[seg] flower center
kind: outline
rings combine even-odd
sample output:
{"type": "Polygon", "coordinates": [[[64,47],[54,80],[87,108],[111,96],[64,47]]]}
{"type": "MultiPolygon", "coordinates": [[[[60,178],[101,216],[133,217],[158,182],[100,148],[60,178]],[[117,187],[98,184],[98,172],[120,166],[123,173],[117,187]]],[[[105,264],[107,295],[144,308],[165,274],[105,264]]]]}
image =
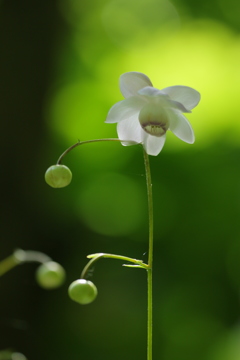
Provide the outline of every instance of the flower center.
{"type": "Polygon", "coordinates": [[[165,134],[169,127],[169,122],[167,114],[165,110],[158,104],[146,104],[141,110],[139,114],[139,120],[140,124],[144,131],[153,136],[160,137],[165,134]]]}

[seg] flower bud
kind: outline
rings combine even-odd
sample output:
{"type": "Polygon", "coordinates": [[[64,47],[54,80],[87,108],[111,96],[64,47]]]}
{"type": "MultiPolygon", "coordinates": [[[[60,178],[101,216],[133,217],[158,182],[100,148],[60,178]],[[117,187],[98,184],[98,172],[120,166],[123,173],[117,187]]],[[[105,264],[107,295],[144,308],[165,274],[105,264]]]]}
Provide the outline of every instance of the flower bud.
{"type": "Polygon", "coordinates": [[[91,303],[96,297],[98,292],[96,286],[90,281],[83,279],[79,279],[75,281],[69,286],[68,292],[69,296],[72,300],[77,302],[83,305],[91,303]]]}
{"type": "Polygon", "coordinates": [[[36,279],[39,285],[44,288],[47,289],[53,289],[58,287],[62,285],[65,280],[66,274],[64,268],[59,264],[57,262],[49,261],[39,266],[36,272],[36,279]]]}
{"type": "Polygon", "coordinates": [[[47,183],[49,185],[54,188],[61,188],[66,186],[69,185],[72,179],[72,174],[69,168],[63,165],[54,165],[50,167],[49,167],[46,172],[45,175],[45,180],[47,183]]]}

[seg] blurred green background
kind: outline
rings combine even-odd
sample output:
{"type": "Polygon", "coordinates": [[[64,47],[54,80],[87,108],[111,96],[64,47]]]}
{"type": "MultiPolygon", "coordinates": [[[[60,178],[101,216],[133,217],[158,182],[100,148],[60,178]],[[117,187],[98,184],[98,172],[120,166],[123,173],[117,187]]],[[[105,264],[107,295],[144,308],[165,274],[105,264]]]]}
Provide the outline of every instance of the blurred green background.
{"type": "Polygon", "coordinates": [[[0,349],[13,348],[25,354],[29,360],[102,359],[146,359],[146,276],[145,271],[123,268],[120,261],[100,260],[90,278],[98,286],[99,296],[91,305],[82,307],[68,299],[67,291],[69,284],[78,277],[86,263],[86,255],[96,252],[111,252],[147,260],[148,216],[143,160],[141,146],[124,147],[117,143],[97,143],[76,148],[63,161],[74,172],[71,186],[60,190],[48,187],[44,181],[45,170],[56,162],[61,153],[79,139],[84,140],[116,136],[116,125],[104,124],[107,112],[114,103],[122,99],[118,86],[119,75],[127,71],[139,71],[147,74],[158,89],[174,85],[187,85],[196,89],[203,95],[200,104],[188,117],[195,131],[196,141],[194,145],[185,144],[169,133],[163,150],[158,157],[151,157],[155,219],[154,278],[154,359],[171,360],[238,360],[240,356],[239,296],[240,284],[240,125],[239,117],[240,75],[240,2],[236,0],[197,1],[193,0],[82,0],[36,1],[24,0],[0,0],[0,23],[1,215],[0,255],[2,260],[18,248],[43,251],[64,266],[67,272],[67,281],[62,288],[51,291],[40,290],[34,279],[36,264],[26,264],[11,271],[0,279],[0,349]]]}

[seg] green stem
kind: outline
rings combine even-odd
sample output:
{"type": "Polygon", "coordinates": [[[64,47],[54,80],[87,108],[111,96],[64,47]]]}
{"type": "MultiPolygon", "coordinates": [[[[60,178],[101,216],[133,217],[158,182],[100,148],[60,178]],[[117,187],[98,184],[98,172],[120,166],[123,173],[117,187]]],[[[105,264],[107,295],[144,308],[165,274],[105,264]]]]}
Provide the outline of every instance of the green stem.
{"type": "Polygon", "coordinates": [[[13,268],[17,266],[20,262],[14,255],[13,253],[12,255],[11,255],[0,262],[0,276],[4,275],[6,273],[13,268]]]}
{"type": "Polygon", "coordinates": [[[16,249],[13,254],[1,261],[0,262],[0,276],[4,275],[6,273],[18,265],[27,262],[35,262],[44,263],[50,261],[52,259],[43,253],[37,251],[33,251],[29,250],[25,251],[21,249],[16,249]]]}
{"type": "Polygon", "coordinates": [[[129,267],[134,267],[139,268],[148,269],[148,265],[146,264],[141,260],[136,259],[124,256],[112,254],[104,253],[95,253],[97,254],[92,254],[87,256],[87,258],[91,259],[84,268],[81,274],[81,278],[85,278],[90,268],[93,264],[94,263],[101,258],[109,258],[127,261],[135,264],[133,265],[124,264],[124,266],[129,267]]]}
{"type": "Polygon", "coordinates": [[[147,271],[148,289],[148,305],[147,312],[148,316],[147,325],[147,360],[152,360],[152,303],[152,277],[153,255],[153,205],[152,188],[151,175],[149,159],[148,155],[143,148],[146,179],[147,191],[148,203],[149,225],[149,239],[148,262],[149,267],[147,271]]]}
{"type": "Polygon", "coordinates": [[[57,162],[57,165],[60,165],[64,156],[70,152],[70,151],[79,146],[82,145],[90,143],[98,142],[109,141],[126,142],[129,144],[133,144],[131,145],[138,144],[134,141],[130,140],[123,140],[116,138],[107,138],[103,139],[96,139],[84,141],[80,141],[80,139],[78,142],[71,146],[66,150],[63,153],[59,158],[57,162]]]}

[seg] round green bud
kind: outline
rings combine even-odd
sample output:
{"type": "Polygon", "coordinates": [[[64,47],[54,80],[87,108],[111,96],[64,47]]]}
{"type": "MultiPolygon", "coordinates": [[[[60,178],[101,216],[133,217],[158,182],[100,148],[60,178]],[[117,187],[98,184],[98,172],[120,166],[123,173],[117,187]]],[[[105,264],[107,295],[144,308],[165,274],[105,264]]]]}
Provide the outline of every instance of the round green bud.
{"type": "Polygon", "coordinates": [[[49,167],[46,172],[45,175],[45,180],[47,184],[54,188],[61,188],[66,186],[69,185],[72,179],[72,174],[69,168],[63,165],[54,165],[50,167],[49,167]]]}
{"type": "Polygon", "coordinates": [[[64,269],[61,265],[56,262],[52,261],[49,261],[39,266],[36,272],[36,279],[39,285],[44,288],[47,289],[52,289],[56,288],[60,286],[64,283],[66,276],[65,270],[64,269]]]}
{"type": "Polygon", "coordinates": [[[83,305],[91,303],[96,297],[98,292],[96,286],[90,281],[83,279],[79,279],[75,281],[69,286],[68,292],[69,296],[72,300],[77,302],[83,305]]]}

